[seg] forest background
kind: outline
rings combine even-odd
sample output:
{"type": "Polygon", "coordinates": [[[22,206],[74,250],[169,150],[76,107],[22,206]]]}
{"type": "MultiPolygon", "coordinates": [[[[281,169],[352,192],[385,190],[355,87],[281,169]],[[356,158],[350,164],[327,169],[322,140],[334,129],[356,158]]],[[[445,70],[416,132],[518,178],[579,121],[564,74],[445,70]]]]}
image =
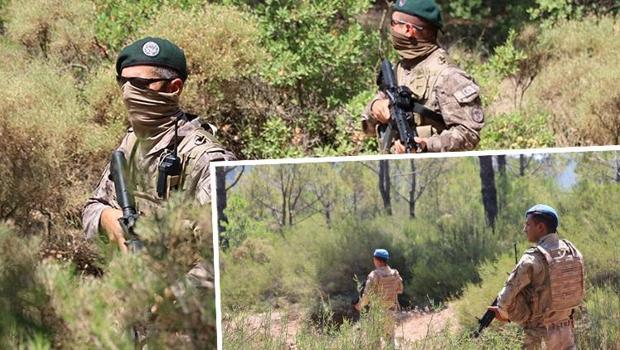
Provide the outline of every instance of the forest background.
{"type": "MultiPolygon", "coordinates": [[[[214,343],[214,312],[190,295],[184,309],[164,298],[167,287],[176,281],[187,256],[176,256],[164,248],[186,234],[174,221],[160,222],[143,220],[142,236],[167,238],[150,242],[157,252],[148,264],[129,257],[102,259],[103,252],[82,239],[80,214],[82,205],[94,187],[110,155],[126,130],[125,111],[114,77],[113,63],[121,47],[145,35],[161,35],[179,44],[187,53],[191,74],[182,98],[183,107],[219,127],[218,137],[241,158],[251,158],[367,154],[376,153],[376,142],[359,134],[360,112],[375,89],[374,81],[381,51],[394,60],[396,55],[378,29],[387,3],[380,1],[253,1],[137,0],[133,1],[83,0],[68,3],[57,0],[0,0],[0,71],[6,87],[0,100],[0,136],[5,144],[0,156],[0,303],[0,345],[69,348],[88,343],[106,347],[130,347],[126,329],[146,316],[142,311],[159,302],[172,316],[159,318],[153,342],[167,343],[180,331],[190,335],[190,347],[214,343]],[[179,321],[180,315],[195,314],[194,322],[179,321]]],[[[481,149],[603,144],[617,144],[620,131],[620,97],[616,82],[620,44],[615,38],[620,30],[617,20],[618,1],[558,0],[515,1],[438,1],[443,7],[446,26],[441,42],[461,66],[472,73],[482,87],[488,125],[482,135],[481,149]]],[[[193,251],[200,251],[210,260],[210,240],[190,240],[193,251]]],[[[204,217],[199,210],[183,210],[169,206],[171,217],[204,217]]]]}
{"type": "Polygon", "coordinates": [[[617,325],[620,320],[620,236],[617,229],[620,210],[614,203],[620,199],[620,151],[576,153],[391,160],[306,164],[261,165],[230,168],[228,206],[220,231],[220,276],[225,348],[272,349],[376,349],[384,330],[381,309],[371,309],[360,316],[350,303],[358,297],[359,285],[374,268],[371,257],[375,248],[386,248],[390,253],[390,266],[398,270],[404,281],[404,293],[399,296],[399,302],[405,311],[398,313],[403,330],[397,331],[399,349],[512,349],[520,347],[522,331],[514,324],[500,326],[496,320],[477,340],[470,336],[477,323],[502,287],[515,262],[530,245],[522,232],[526,209],[538,203],[546,203],[557,209],[560,215],[559,236],[572,241],[585,256],[587,297],[575,314],[577,345],[583,349],[619,349],[620,335],[617,325]],[[433,319],[447,317],[442,324],[433,324],[433,319]]]}

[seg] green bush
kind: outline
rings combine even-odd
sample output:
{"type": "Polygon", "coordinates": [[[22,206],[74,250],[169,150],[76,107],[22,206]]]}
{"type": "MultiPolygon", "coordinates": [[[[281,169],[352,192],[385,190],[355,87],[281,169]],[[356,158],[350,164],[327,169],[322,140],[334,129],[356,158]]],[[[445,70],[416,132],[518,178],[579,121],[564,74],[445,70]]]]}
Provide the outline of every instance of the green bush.
{"type": "Polygon", "coordinates": [[[36,275],[35,270],[40,263],[38,253],[39,240],[20,237],[7,227],[0,225],[0,248],[5,254],[0,255],[0,343],[3,347],[18,348],[30,348],[36,344],[40,344],[40,348],[49,348],[52,342],[55,346],[60,346],[63,342],[63,334],[65,327],[63,320],[59,318],[54,309],[49,303],[50,298],[41,279],[36,275]]]}
{"type": "Polygon", "coordinates": [[[54,262],[45,263],[37,272],[45,284],[51,300],[51,304],[66,324],[66,345],[71,348],[87,342],[97,347],[112,348],[130,348],[133,343],[130,334],[133,327],[146,328],[147,342],[150,346],[185,348],[215,347],[215,308],[212,267],[209,263],[213,258],[210,216],[204,214],[210,209],[190,205],[175,198],[170,201],[162,211],[150,217],[142,217],[136,230],[145,243],[146,251],[141,254],[114,254],[102,277],[98,278],[76,275],[67,265],[54,262]],[[210,287],[195,288],[185,276],[197,260],[207,262],[207,281],[210,287]]]}
{"type": "Polygon", "coordinates": [[[597,19],[587,17],[581,20],[562,22],[552,28],[542,32],[539,40],[540,46],[548,55],[548,61],[532,85],[528,99],[531,109],[549,113],[551,130],[556,136],[556,142],[559,146],[574,145],[597,145],[616,144],[620,142],[620,134],[618,130],[620,110],[620,98],[614,77],[619,76],[617,58],[620,53],[620,44],[613,40],[607,40],[618,35],[617,19],[613,17],[605,17],[597,19]],[[565,35],[569,32],[574,34],[565,35]]]}
{"type": "Polygon", "coordinates": [[[79,73],[89,69],[88,65],[98,62],[100,55],[96,45],[94,24],[95,16],[95,5],[90,1],[79,1],[68,7],[63,1],[53,0],[34,0],[25,5],[17,1],[10,2],[6,10],[7,14],[6,30],[9,38],[27,48],[31,54],[46,57],[51,57],[80,70],[79,73]]]}
{"type": "Polygon", "coordinates": [[[501,114],[493,117],[487,124],[482,133],[481,141],[479,147],[482,149],[516,149],[539,148],[551,147],[555,145],[554,135],[549,129],[548,115],[542,114],[530,116],[526,116],[518,112],[513,113],[501,114]]]}

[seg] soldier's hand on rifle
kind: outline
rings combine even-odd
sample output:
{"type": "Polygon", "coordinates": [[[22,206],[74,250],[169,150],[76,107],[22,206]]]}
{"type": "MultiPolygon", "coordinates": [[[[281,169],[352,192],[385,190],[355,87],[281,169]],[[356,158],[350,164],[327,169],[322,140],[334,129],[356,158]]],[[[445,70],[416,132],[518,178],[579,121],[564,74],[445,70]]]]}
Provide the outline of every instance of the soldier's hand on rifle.
{"type": "Polygon", "coordinates": [[[354,303],[354,307],[357,311],[361,311],[361,302],[359,302],[355,304],[354,303]]]}
{"type": "Polygon", "coordinates": [[[371,111],[375,119],[382,124],[386,124],[390,121],[389,99],[379,99],[372,104],[371,111]]]}
{"type": "MultiPolygon", "coordinates": [[[[400,154],[405,153],[406,148],[405,147],[400,141],[401,140],[396,140],[392,148],[392,152],[396,154],[400,154]]],[[[426,138],[416,137],[413,139],[418,143],[419,147],[420,147],[419,152],[423,152],[427,151],[427,147],[426,138]]]]}
{"type": "Polygon", "coordinates": [[[509,322],[510,320],[503,317],[502,316],[499,310],[499,307],[497,306],[491,306],[487,309],[490,311],[494,312],[495,314],[495,319],[502,322],[509,322]]]}
{"type": "Polygon", "coordinates": [[[100,222],[100,226],[104,229],[108,236],[111,242],[116,242],[123,253],[127,253],[128,249],[125,244],[125,240],[122,227],[121,226],[119,220],[123,215],[122,211],[118,209],[111,208],[107,208],[102,211],[100,222]]]}

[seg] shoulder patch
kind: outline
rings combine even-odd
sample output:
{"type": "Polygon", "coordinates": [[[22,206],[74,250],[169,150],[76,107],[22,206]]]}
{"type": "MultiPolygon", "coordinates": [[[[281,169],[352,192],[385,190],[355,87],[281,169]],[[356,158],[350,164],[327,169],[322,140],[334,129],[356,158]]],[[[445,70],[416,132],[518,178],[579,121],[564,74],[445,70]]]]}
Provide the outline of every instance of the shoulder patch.
{"type": "Polygon", "coordinates": [[[454,93],[454,96],[459,103],[468,103],[474,100],[479,94],[479,87],[476,85],[472,83],[458,90],[454,93]]]}

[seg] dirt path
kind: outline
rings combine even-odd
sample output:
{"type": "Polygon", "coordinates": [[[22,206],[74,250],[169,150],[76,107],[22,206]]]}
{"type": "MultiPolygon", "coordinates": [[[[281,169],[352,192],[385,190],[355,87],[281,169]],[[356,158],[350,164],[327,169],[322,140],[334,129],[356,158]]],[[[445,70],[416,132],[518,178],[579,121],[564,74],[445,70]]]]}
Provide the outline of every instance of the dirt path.
{"type": "MultiPolygon", "coordinates": [[[[431,336],[447,328],[454,331],[458,326],[456,313],[452,305],[448,305],[448,307],[437,312],[409,311],[403,311],[397,317],[397,326],[395,332],[398,343],[410,343],[424,339],[427,335],[431,336]]],[[[246,322],[250,332],[260,332],[261,329],[269,329],[271,336],[285,341],[289,349],[295,349],[295,337],[303,325],[302,315],[296,310],[288,313],[288,316],[281,312],[273,312],[269,314],[256,314],[249,317],[246,322]]]]}
{"type": "Polygon", "coordinates": [[[402,312],[399,316],[395,334],[397,339],[403,339],[408,342],[412,342],[423,339],[428,335],[430,336],[443,330],[448,327],[451,330],[456,330],[458,323],[456,313],[452,305],[448,305],[448,307],[438,312],[428,312],[408,311],[402,312]]]}

